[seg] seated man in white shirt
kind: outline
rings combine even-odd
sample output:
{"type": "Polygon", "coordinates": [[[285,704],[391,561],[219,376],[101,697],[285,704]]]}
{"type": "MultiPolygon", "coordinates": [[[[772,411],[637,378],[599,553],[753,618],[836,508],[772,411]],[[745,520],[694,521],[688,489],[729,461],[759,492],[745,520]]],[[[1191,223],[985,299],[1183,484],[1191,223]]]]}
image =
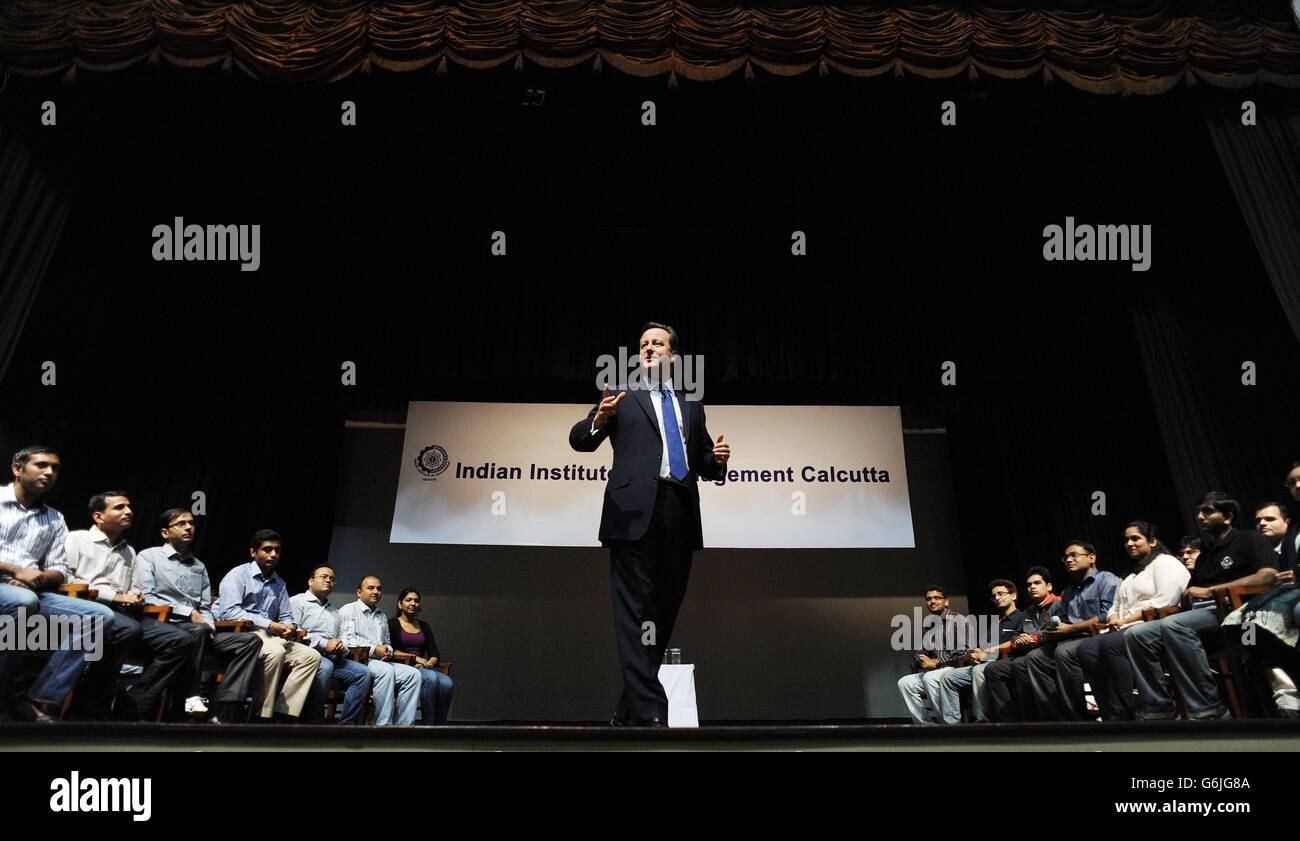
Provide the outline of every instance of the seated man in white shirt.
{"type": "Polygon", "coordinates": [[[341,630],[343,641],[350,648],[363,646],[369,649],[368,667],[374,677],[373,696],[376,708],[376,725],[412,725],[415,719],[422,682],[419,669],[392,661],[394,653],[390,638],[387,617],[378,606],[383,594],[382,581],[376,576],[366,576],[359,584],[356,592],[358,599],[340,608],[341,630]],[[383,703],[380,693],[381,682],[396,688],[396,710],[391,700],[383,703]]]}
{"type": "Polygon", "coordinates": [[[91,497],[88,507],[93,525],[89,530],[69,531],[66,540],[66,562],[69,582],[84,583],[96,592],[97,600],[117,612],[103,659],[91,664],[83,677],[82,690],[74,695],[74,703],[83,718],[102,718],[112,705],[113,717],[122,720],[153,719],[164,691],[169,688],[178,694],[186,691],[189,678],[186,668],[194,659],[199,640],[175,626],[143,615],[144,598],[141,590],[132,587],[135,551],[123,536],[134,520],[130,500],[123,491],[107,491],[91,497]],[[114,694],[121,665],[132,649],[138,646],[145,650],[148,663],[140,678],[114,703],[114,694]]]}

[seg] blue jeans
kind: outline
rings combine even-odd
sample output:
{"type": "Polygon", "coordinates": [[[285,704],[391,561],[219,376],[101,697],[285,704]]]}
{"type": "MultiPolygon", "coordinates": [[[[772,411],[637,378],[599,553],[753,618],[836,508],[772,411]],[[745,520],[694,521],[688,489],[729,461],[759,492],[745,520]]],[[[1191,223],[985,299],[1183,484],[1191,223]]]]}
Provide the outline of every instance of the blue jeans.
{"type": "MultiPolygon", "coordinates": [[[[81,677],[89,654],[98,658],[102,657],[115,616],[110,608],[89,600],[74,599],[50,592],[36,593],[23,587],[0,583],[0,614],[14,617],[13,621],[23,620],[23,625],[13,628],[17,634],[27,633],[26,620],[38,614],[47,621],[56,617],[76,619],[65,626],[69,632],[47,662],[27,696],[32,703],[60,706],[81,677]],[[100,620],[89,627],[89,635],[83,632],[82,617],[100,620]]],[[[6,698],[13,674],[21,656],[20,651],[0,651],[0,699],[6,698]]]]}
{"type": "Polygon", "coordinates": [[[940,695],[941,681],[945,674],[951,671],[951,667],[943,667],[932,670],[909,674],[899,679],[898,686],[907,709],[916,723],[924,725],[940,723],[942,713],[940,695]],[[924,702],[928,696],[934,709],[933,715],[924,702]]]}
{"type": "Polygon", "coordinates": [[[973,686],[972,697],[972,715],[976,722],[988,722],[986,707],[988,703],[984,683],[984,671],[991,660],[973,665],[949,670],[939,680],[938,701],[935,705],[944,724],[957,724],[961,722],[960,690],[968,686],[973,686]]]}
{"type": "Polygon", "coordinates": [[[420,668],[421,684],[420,696],[421,712],[420,725],[442,724],[446,722],[453,694],[453,680],[436,669],[420,668]]]}
{"type": "Polygon", "coordinates": [[[408,726],[413,724],[420,696],[421,682],[419,670],[413,667],[371,658],[366,665],[373,677],[373,696],[376,712],[376,726],[392,725],[408,726]]]}
{"type": "Polygon", "coordinates": [[[1225,714],[1226,710],[1219,698],[1216,680],[1211,670],[1202,638],[1218,629],[1220,622],[1216,610],[1194,609],[1180,612],[1159,621],[1145,622],[1127,629],[1123,636],[1139,696],[1137,717],[1142,720],[1167,719],[1175,717],[1173,699],[1164,676],[1165,669],[1178,689],[1186,708],[1188,717],[1193,719],[1214,718],[1225,714]]]}
{"type": "Polygon", "coordinates": [[[367,666],[345,658],[335,660],[328,656],[322,656],[318,670],[304,708],[303,721],[310,723],[322,723],[326,721],[324,714],[324,704],[332,683],[336,682],[346,687],[343,708],[338,720],[339,725],[358,723],[365,709],[365,705],[370,695],[373,678],[367,666]]]}

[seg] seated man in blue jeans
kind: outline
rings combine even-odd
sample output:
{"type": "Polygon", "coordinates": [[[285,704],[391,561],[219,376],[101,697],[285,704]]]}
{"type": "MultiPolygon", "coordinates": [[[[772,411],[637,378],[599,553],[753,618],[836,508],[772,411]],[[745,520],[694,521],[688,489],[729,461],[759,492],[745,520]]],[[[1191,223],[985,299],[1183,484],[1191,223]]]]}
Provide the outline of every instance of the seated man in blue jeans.
{"type": "MultiPolygon", "coordinates": [[[[947,649],[948,644],[956,646],[956,625],[965,618],[949,609],[950,603],[943,586],[935,585],[926,588],[924,599],[928,615],[922,620],[922,627],[913,630],[923,645],[934,644],[914,654],[913,672],[899,679],[898,688],[909,713],[915,722],[922,725],[937,724],[943,720],[941,680],[958,662],[962,662],[969,652],[965,649],[947,649]]],[[[965,637],[964,628],[961,635],[965,637]]]]}
{"type": "MultiPolygon", "coordinates": [[[[0,489],[0,613],[18,634],[28,631],[28,617],[38,614],[49,624],[51,634],[60,623],[68,634],[57,641],[57,647],[24,699],[16,700],[10,712],[14,718],[45,723],[56,720],[66,696],[77,684],[87,662],[102,658],[107,637],[115,619],[112,609],[92,601],[69,598],[54,592],[66,578],[66,523],[61,513],[41,501],[57,482],[60,466],[59,454],[46,447],[27,447],[14,455],[11,465],[13,483],[0,489]]],[[[12,678],[22,655],[19,651],[0,651],[0,705],[7,701],[12,678]]]]}
{"type": "Polygon", "coordinates": [[[1197,525],[1202,534],[1203,547],[1183,597],[1192,607],[1161,620],[1143,623],[1124,633],[1125,644],[1134,672],[1134,683],[1139,695],[1136,715],[1139,720],[1169,719],[1175,717],[1174,703],[1164,676],[1166,671],[1178,689],[1190,719],[1228,718],[1228,712],[1220,701],[1217,684],[1206,655],[1204,638],[1219,633],[1221,618],[1214,606],[1215,591],[1237,587],[1270,586],[1277,573],[1277,556],[1265,535],[1252,530],[1234,528],[1241,511],[1239,503],[1222,492],[1211,492],[1203,498],[1196,512],[1197,525]]]}
{"type": "Polygon", "coordinates": [[[332,681],[336,680],[346,688],[342,713],[338,720],[340,724],[360,723],[374,680],[368,667],[349,658],[349,650],[341,636],[341,616],[329,600],[336,581],[335,571],[327,565],[316,566],[308,582],[308,591],[297,594],[289,600],[295,625],[307,631],[306,642],[321,653],[320,667],[303,711],[303,720],[308,723],[324,723],[324,704],[332,681]]]}
{"type": "Polygon", "coordinates": [[[974,648],[970,653],[974,664],[949,670],[939,678],[939,700],[936,705],[943,724],[956,724],[961,722],[960,690],[973,685],[971,712],[975,722],[988,722],[992,711],[985,685],[985,674],[988,666],[1010,652],[1012,641],[1019,636],[1023,627],[1023,616],[1016,606],[1017,590],[1014,583],[1007,579],[995,579],[989,583],[990,598],[999,613],[998,637],[989,648],[974,648]]]}

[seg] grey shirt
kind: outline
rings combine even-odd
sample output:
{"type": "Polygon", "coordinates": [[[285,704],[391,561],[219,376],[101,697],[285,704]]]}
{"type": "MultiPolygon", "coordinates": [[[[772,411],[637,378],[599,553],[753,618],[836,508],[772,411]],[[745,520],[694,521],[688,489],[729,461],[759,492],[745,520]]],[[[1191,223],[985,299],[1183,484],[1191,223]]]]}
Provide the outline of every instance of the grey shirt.
{"type": "Polygon", "coordinates": [[[215,617],[213,613],[210,578],[204,564],[191,554],[183,558],[169,544],[142,550],[136,558],[133,586],[143,592],[146,603],[173,607],[174,618],[188,620],[192,611],[197,610],[215,629],[215,617]]]}
{"type": "Polygon", "coordinates": [[[323,602],[309,590],[292,596],[289,601],[294,623],[299,627],[306,630],[308,643],[325,655],[327,643],[333,639],[342,639],[341,628],[341,618],[338,610],[327,600],[323,602]]]}

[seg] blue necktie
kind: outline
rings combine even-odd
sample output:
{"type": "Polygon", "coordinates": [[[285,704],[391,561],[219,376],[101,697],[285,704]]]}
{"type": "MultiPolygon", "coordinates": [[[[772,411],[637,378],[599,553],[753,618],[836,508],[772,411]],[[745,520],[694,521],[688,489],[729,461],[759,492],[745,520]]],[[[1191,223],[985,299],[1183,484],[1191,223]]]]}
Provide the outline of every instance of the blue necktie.
{"type": "Polygon", "coordinates": [[[670,475],[679,481],[684,481],[688,473],[686,460],[671,392],[665,389],[660,391],[665,434],[669,459],[670,475]]]}

